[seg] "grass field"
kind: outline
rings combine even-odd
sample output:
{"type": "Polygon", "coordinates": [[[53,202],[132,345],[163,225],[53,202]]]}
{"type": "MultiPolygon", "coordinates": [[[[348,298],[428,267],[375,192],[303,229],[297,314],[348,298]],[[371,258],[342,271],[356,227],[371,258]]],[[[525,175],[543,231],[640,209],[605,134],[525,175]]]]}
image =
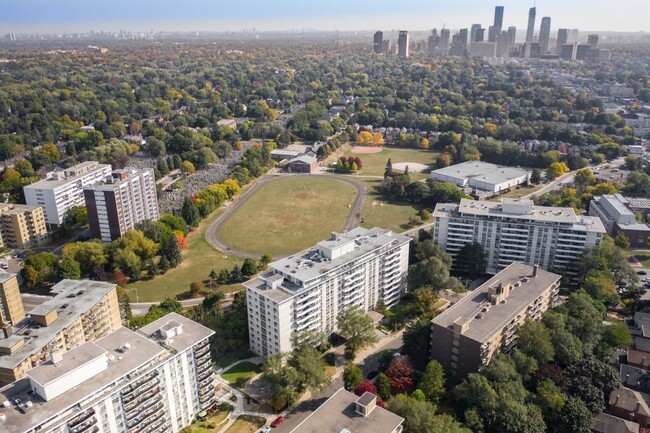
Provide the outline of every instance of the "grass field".
{"type": "MultiPolygon", "coordinates": [[[[357,174],[364,175],[383,176],[386,164],[390,157],[392,163],[409,162],[413,162],[431,165],[434,163],[438,153],[429,150],[417,149],[404,149],[400,148],[384,147],[381,152],[373,154],[357,154],[348,149],[344,154],[345,157],[352,156],[361,158],[363,167],[357,174]]],[[[417,178],[422,176],[413,176],[417,178]]]]}
{"type": "Polygon", "coordinates": [[[246,415],[240,415],[235,422],[225,433],[250,433],[257,432],[260,428],[266,424],[266,419],[261,417],[246,415]]]}
{"type": "Polygon", "coordinates": [[[204,421],[198,421],[194,423],[188,427],[189,432],[194,433],[207,433],[211,432],[218,431],[220,427],[220,423],[224,422],[229,413],[224,411],[218,411],[212,416],[211,416],[204,421]]]}
{"type": "Polygon", "coordinates": [[[218,234],[222,242],[239,250],[256,253],[287,254],[294,253],[310,246],[328,237],[332,231],[342,231],[349,212],[349,207],[356,199],[356,189],[351,185],[340,180],[321,177],[301,177],[282,177],[264,185],[221,225],[218,234]]]}
{"type": "MultiPolygon", "coordinates": [[[[194,281],[202,281],[208,279],[209,274],[212,269],[219,270],[223,268],[231,269],[235,264],[241,265],[243,260],[235,257],[226,257],[224,253],[215,250],[205,239],[205,232],[210,223],[222,213],[224,209],[219,209],[201,223],[197,229],[188,235],[188,246],[183,252],[183,261],[177,268],[173,269],[162,275],[147,281],[143,281],[128,285],[126,291],[132,302],[146,302],[161,301],[168,297],[173,297],[189,291],[189,284],[194,281]]],[[[228,292],[237,291],[243,288],[240,284],[220,286],[219,291],[228,292]]]]}
{"type": "Polygon", "coordinates": [[[222,373],[221,372],[221,377],[227,381],[232,385],[237,384],[240,379],[247,380],[254,376],[258,370],[258,365],[248,362],[241,362],[228,370],[222,373]]]}
{"type": "Polygon", "coordinates": [[[382,196],[377,190],[383,181],[379,179],[358,179],[365,185],[368,190],[368,196],[364,205],[362,213],[363,222],[361,225],[368,228],[373,227],[379,227],[391,229],[397,232],[401,232],[411,228],[408,226],[409,218],[416,215],[419,209],[407,203],[391,203],[388,198],[382,196]]]}

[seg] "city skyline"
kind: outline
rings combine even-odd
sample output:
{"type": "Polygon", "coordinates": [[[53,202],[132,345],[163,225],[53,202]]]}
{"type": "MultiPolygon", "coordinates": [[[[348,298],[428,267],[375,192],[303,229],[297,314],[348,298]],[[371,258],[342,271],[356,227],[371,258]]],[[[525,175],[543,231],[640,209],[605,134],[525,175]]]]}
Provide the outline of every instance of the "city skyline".
{"type": "MultiPolygon", "coordinates": [[[[424,4],[419,0],[407,0],[399,2],[360,0],[353,3],[340,0],[305,2],[290,0],[272,2],[268,0],[246,1],[234,4],[204,0],[189,0],[181,4],[169,1],[142,0],[136,3],[123,0],[96,0],[91,7],[81,0],[60,0],[55,2],[43,0],[26,0],[19,2],[0,1],[3,11],[0,21],[0,33],[19,32],[63,33],[96,30],[115,31],[119,29],[145,31],[152,27],[157,31],[235,31],[254,28],[259,31],[271,31],[305,29],[322,30],[350,30],[403,29],[414,31],[445,27],[452,29],[470,27],[472,23],[481,23],[486,27],[493,22],[495,6],[504,6],[503,26],[525,29],[529,10],[533,3],[510,0],[488,3],[475,0],[461,0],[454,2],[435,1],[424,4]]],[[[644,18],[650,13],[650,4],[643,0],[624,0],[614,8],[602,1],[575,0],[569,4],[558,0],[547,0],[537,4],[538,21],[536,27],[536,35],[539,31],[539,17],[548,16],[553,17],[553,28],[579,28],[586,31],[650,31],[650,26],[644,18]]]]}

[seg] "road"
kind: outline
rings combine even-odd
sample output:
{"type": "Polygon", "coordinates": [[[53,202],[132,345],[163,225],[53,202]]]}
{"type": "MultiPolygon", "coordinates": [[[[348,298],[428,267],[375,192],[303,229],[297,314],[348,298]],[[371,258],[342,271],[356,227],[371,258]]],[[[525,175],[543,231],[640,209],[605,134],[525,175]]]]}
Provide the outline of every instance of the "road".
{"type": "MultiPolygon", "coordinates": [[[[207,229],[205,235],[207,241],[212,247],[229,255],[244,258],[259,259],[261,254],[257,253],[252,253],[231,248],[220,240],[218,236],[218,232],[221,225],[244,203],[261,187],[266,184],[275,180],[289,176],[313,176],[333,177],[353,185],[357,190],[357,195],[346,220],[344,231],[348,231],[357,226],[360,219],[362,209],[367,196],[367,190],[361,183],[347,177],[316,174],[288,174],[286,175],[265,175],[254,184],[251,188],[246,191],[237,199],[229,204],[225,212],[216,219],[207,229]]],[[[274,255],[274,259],[280,259],[287,255],[274,255]]]]}

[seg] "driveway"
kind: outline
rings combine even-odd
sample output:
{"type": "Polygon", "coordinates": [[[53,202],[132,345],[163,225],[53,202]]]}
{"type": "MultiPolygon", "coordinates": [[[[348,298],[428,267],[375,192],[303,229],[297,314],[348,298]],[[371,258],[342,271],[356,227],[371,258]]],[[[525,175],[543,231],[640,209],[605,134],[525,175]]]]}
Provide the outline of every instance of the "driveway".
{"type": "MultiPolygon", "coordinates": [[[[318,174],[293,174],[271,175],[267,174],[258,180],[253,186],[232,202],[228,206],[225,212],[216,219],[207,229],[205,235],[207,241],[212,247],[229,255],[244,258],[259,259],[260,254],[252,253],[235,249],[227,245],[220,240],[218,236],[218,232],[221,225],[244,203],[261,187],[268,183],[286,176],[305,176],[334,177],[352,185],[357,189],[357,193],[355,201],[352,205],[345,224],[344,231],[348,231],[357,226],[361,216],[361,212],[367,196],[367,191],[363,184],[348,177],[318,174]]],[[[279,259],[287,256],[285,255],[274,255],[274,259],[279,259]]]]}

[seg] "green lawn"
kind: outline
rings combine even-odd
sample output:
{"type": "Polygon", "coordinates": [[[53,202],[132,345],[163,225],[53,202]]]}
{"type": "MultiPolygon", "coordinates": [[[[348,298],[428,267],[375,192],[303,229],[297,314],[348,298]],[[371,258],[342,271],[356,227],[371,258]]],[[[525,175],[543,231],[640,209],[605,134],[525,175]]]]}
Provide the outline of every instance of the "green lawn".
{"type": "Polygon", "coordinates": [[[230,217],[219,229],[218,235],[223,242],[236,249],[255,253],[288,254],[297,252],[327,238],[332,231],[341,231],[344,227],[346,219],[350,211],[349,207],[356,199],[356,188],[345,182],[331,177],[282,177],[264,185],[240,207],[230,217]]]}
{"type": "Polygon", "coordinates": [[[236,385],[240,379],[248,380],[256,374],[258,370],[258,365],[248,362],[241,362],[228,370],[222,373],[221,372],[221,377],[227,381],[232,385],[236,385]]]}
{"type": "Polygon", "coordinates": [[[224,411],[218,411],[213,415],[208,418],[204,421],[198,421],[194,423],[188,427],[189,432],[194,433],[205,433],[218,431],[223,425],[219,425],[225,420],[229,413],[224,411]]]}
{"type": "MultiPolygon", "coordinates": [[[[214,249],[206,240],[204,235],[207,228],[213,220],[224,211],[219,209],[201,223],[197,229],[188,235],[188,246],[183,252],[183,261],[177,268],[173,269],[162,275],[147,281],[143,281],[128,285],[126,291],[132,302],[147,302],[160,301],[168,297],[175,297],[180,294],[188,292],[190,283],[194,281],[202,281],[208,279],[209,274],[212,269],[219,270],[223,268],[231,269],[235,264],[241,265],[243,260],[235,257],[230,257],[214,249]]],[[[219,291],[227,292],[238,291],[244,288],[239,284],[219,286],[219,291]]]]}
{"type": "Polygon", "coordinates": [[[650,250],[631,250],[633,251],[628,251],[629,254],[634,256],[642,263],[643,267],[650,268],[650,250]]]}
{"type": "Polygon", "coordinates": [[[354,153],[351,149],[346,151],[343,156],[350,156],[359,157],[362,161],[362,169],[356,174],[363,175],[383,176],[386,164],[390,157],[392,163],[405,163],[412,162],[426,164],[431,166],[434,162],[439,153],[428,150],[405,148],[407,149],[398,148],[384,147],[381,152],[373,154],[364,154],[354,153]]]}
{"type": "Polygon", "coordinates": [[[225,433],[250,433],[257,432],[260,428],[266,424],[266,419],[261,417],[256,416],[244,415],[240,415],[235,422],[225,433]]]}
{"type": "Polygon", "coordinates": [[[389,198],[383,197],[377,190],[383,181],[379,179],[359,179],[365,185],[368,190],[368,196],[364,205],[362,213],[363,222],[361,225],[368,228],[373,227],[379,227],[391,229],[397,232],[401,232],[409,229],[408,223],[411,216],[415,216],[419,211],[419,209],[407,203],[391,203],[389,198]]]}

